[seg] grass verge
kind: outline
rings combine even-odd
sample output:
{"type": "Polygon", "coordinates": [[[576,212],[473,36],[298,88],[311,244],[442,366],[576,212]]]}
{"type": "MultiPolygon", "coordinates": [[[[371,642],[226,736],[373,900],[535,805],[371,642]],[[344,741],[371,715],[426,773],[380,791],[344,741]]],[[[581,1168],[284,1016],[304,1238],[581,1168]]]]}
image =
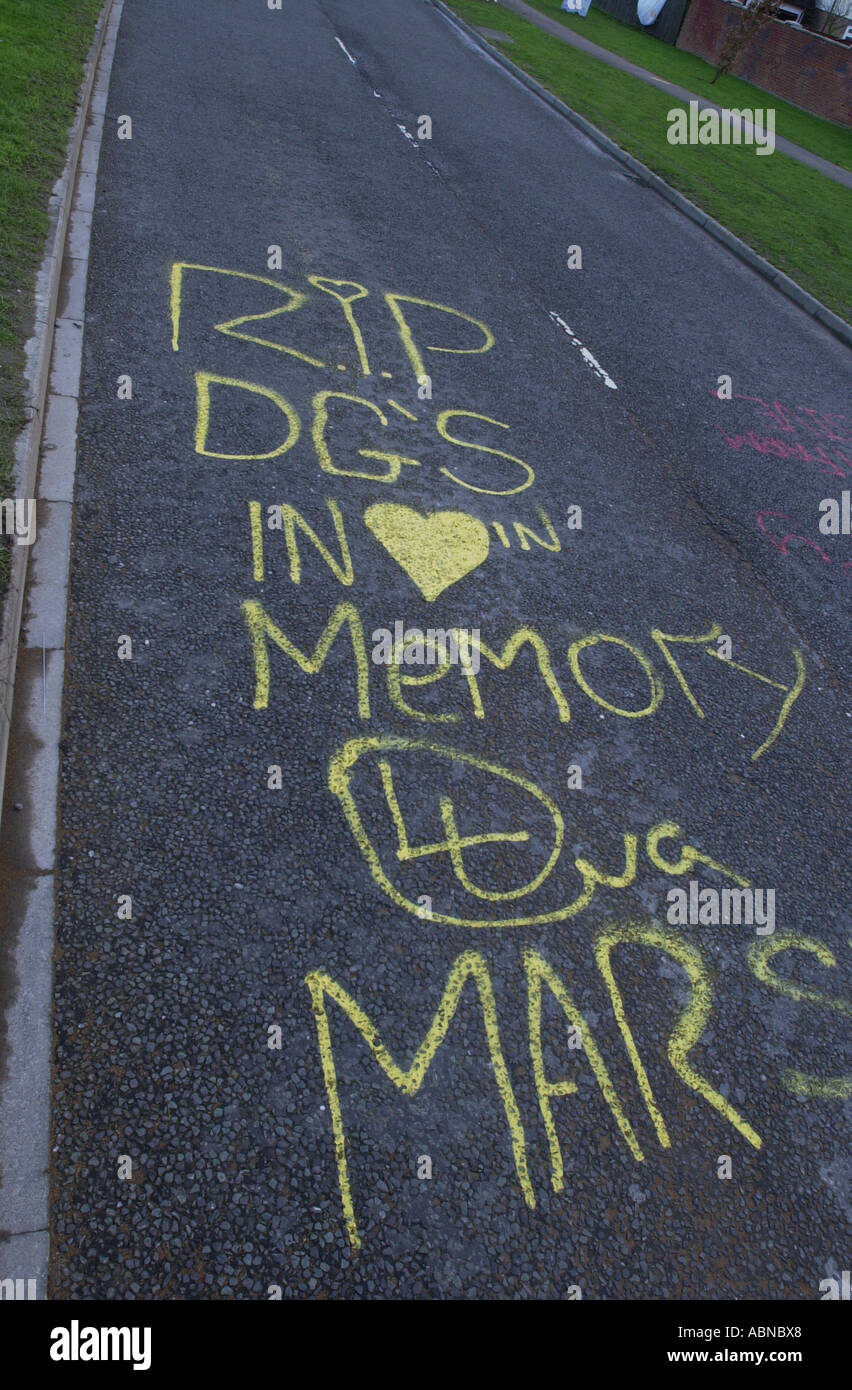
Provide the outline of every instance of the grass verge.
{"type": "MultiPolygon", "coordinates": [[[[23,406],[23,345],[32,332],[34,279],[44,254],[48,225],[47,207],[51,190],[64,165],[69,128],[102,0],[2,0],[0,7],[0,497],[10,496],[14,442],[25,421],[23,406]]],[[[0,546],[0,592],[5,586],[9,553],[6,545],[0,546]]]]}
{"type": "MultiPolygon", "coordinates": [[[[852,221],[852,191],[777,151],[770,156],[757,156],[754,147],[669,145],[667,115],[673,101],[668,95],[554,38],[512,12],[481,0],[446,0],[452,9],[469,24],[499,29],[515,41],[509,45],[492,41],[514,62],[575,111],[587,118],[618,144],[847,321],[852,320],[852,283],[847,262],[848,229],[852,221]]],[[[718,97],[728,96],[720,78],[718,97]]]]}
{"type": "Polygon", "coordinates": [[[585,19],[560,11],[559,0],[526,0],[527,4],[585,38],[666,80],[686,88],[697,96],[729,109],[770,106],[775,109],[776,134],[833,163],[852,172],[852,131],[792,105],[739,78],[726,74],[712,84],[715,68],[697,56],[660,41],[641,30],[633,29],[601,11],[590,9],[585,19]]]}

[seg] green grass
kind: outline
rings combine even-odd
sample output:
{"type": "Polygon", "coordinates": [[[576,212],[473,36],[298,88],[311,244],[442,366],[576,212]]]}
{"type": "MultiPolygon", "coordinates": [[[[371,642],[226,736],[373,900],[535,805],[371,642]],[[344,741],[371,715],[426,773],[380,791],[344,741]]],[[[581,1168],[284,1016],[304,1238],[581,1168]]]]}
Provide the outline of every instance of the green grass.
{"type": "Polygon", "coordinates": [[[710,85],[716,69],[697,56],[661,42],[648,33],[628,27],[609,15],[591,8],[584,19],[559,10],[559,0],[526,0],[527,4],[596,44],[655,74],[721,106],[734,109],[771,106],[775,109],[776,134],[852,172],[852,131],[800,109],[766,92],[743,80],[726,74],[710,85]]]}
{"type": "MultiPolygon", "coordinates": [[[[23,398],[23,344],[32,333],[35,277],[44,253],[48,227],[47,206],[52,187],[63,168],[68,134],[85,63],[102,0],[2,0],[0,7],[0,496],[8,496],[15,438],[24,423],[23,398]]],[[[9,552],[0,546],[0,587],[4,584],[9,552]]]]}
{"type": "MultiPolygon", "coordinates": [[[[447,0],[453,9],[468,23],[499,29],[515,40],[512,45],[496,44],[516,63],[569,106],[588,119],[621,146],[846,320],[852,320],[852,281],[846,264],[849,228],[852,223],[852,191],[784,155],[758,156],[753,147],[673,146],[667,142],[667,113],[674,103],[668,95],[554,38],[511,12],[480,0],[447,0]]],[[[715,89],[723,106],[731,92],[721,79],[715,89]]]]}

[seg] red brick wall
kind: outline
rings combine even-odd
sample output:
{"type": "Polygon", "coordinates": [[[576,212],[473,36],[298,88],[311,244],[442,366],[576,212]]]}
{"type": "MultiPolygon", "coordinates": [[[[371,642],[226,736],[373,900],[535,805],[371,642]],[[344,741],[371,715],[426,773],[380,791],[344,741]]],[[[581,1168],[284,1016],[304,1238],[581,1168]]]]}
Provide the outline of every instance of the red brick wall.
{"type": "MultiPolygon", "coordinates": [[[[749,81],[765,91],[820,116],[852,127],[852,49],[782,22],[770,21],[761,27],[746,49],[739,54],[732,67],[732,73],[749,81]]],[[[713,63],[720,49],[726,29],[739,20],[743,10],[723,0],[692,0],[679,34],[676,45],[713,63]]]]}

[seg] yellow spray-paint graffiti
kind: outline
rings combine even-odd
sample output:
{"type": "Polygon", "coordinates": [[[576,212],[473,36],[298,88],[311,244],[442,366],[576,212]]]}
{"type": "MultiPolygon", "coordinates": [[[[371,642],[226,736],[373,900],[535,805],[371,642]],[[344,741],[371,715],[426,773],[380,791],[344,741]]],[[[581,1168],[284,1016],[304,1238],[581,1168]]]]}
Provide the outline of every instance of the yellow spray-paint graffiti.
{"type": "MultiPolygon", "coordinates": [[[[486,959],[475,951],[466,951],[453,962],[436,1012],[408,1068],[395,1061],[365,1009],[340,984],[323,971],[310,971],[305,981],[310,993],[330,1115],[341,1205],[350,1243],[356,1249],[362,1246],[350,1176],[350,1159],[328,1002],[333,1002],[359,1033],[385,1076],[407,1097],[417,1094],[458,1010],[464,986],[470,978],[476,986],[493,1076],[506,1122],[516,1177],[523,1198],[530,1209],[536,1206],[527,1153],[527,1135],[501,1043],[497,1003],[486,959]]],[[[683,968],[690,986],[690,999],[667,1039],[667,1056],[674,1075],[757,1150],[763,1142],[752,1126],[687,1059],[705,1030],[714,1000],[711,978],[700,951],[676,934],[661,931],[654,923],[629,923],[603,929],[594,943],[595,960],[603,980],[642,1095],[662,1147],[671,1147],[671,1138],[657,1106],[613,973],[611,957],[617,946],[630,944],[662,953],[683,968]]],[[[589,1066],[625,1146],[636,1163],[645,1161],[639,1139],[592,1031],[575,999],[555,970],[539,951],[528,948],[522,955],[527,987],[530,1065],[549,1152],[553,1191],[564,1190],[564,1159],[552,1101],[579,1095],[577,1083],[569,1078],[549,1079],[545,1068],[542,1032],[542,996],[546,987],[582,1040],[577,1065],[589,1066]]]]}
{"type": "Polygon", "coordinates": [[[466,952],[457,959],[450,972],[445,990],[425,1037],[407,1069],[395,1062],[366,1013],[345,991],[324,972],[311,972],[306,979],[312,1000],[324,1077],[333,1127],[335,1152],[343,1211],[351,1244],[357,1248],[361,1244],[355,1217],[347,1164],[346,1143],[326,999],[332,999],[355,1026],[386,1076],[407,1096],[417,1093],[455,1015],[465,983],[471,977],[478,991],[493,1072],[510,1133],[516,1173],[527,1204],[534,1208],[535,1201],[527,1165],[525,1137],[520,1114],[500,1042],[493,988],[486,963],[476,952],[466,952]]]}
{"type": "MultiPolygon", "coordinates": [[[[532,896],[543,887],[561,856],[565,835],[564,819],[556,803],[530,779],[476,756],[431,741],[382,736],[351,738],[330,761],[328,787],[340,803],[349,829],[377,885],[399,908],[418,916],[417,893],[406,894],[391,877],[379,848],[370,835],[352,785],[358,765],[374,759],[397,844],[392,856],[401,867],[426,858],[446,855],[456,880],[470,897],[498,904],[532,896]],[[524,843],[530,839],[527,830],[458,832],[454,802],[439,787],[448,784],[452,768],[472,769],[489,779],[492,793],[516,789],[537,804],[549,824],[551,847],[544,862],[530,878],[509,889],[487,888],[473,881],[465,856],[470,850],[491,844],[524,843]],[[429,843],[413,846],[398,802],[390,758],[417,757],[417,783],[422,792],[431,759],[437,787],[436,798],[445,838],[429,843]]],[[[623,835],[624,869],[612,875],[579,856],[572,862],[582,881],[575,897],[557,907],[506,916],[457,915],[448,911],[432,910],[430,920],[443,925],[500,928],[547,925],[568,920],[589,906],[599,886],[626,888],[636,880],[638,837],[628,831],[623,835]]],[[[684,844],[675,863],[663,859],[659,851],[660,840],[680,837],[679,826],[665,821],[647,831],[646,850],[651,864],[669,875],[683,875],[699,863],[745,887],[749,881],[691,845],[684,844]]],[[[526,823],[532,814],[529,803],[516,814],[526,823]]],[[[372,787],[366,795],[372,807],[372,787]]]]}
{"type": "MultiPolygon", "coordinates": [[[[196,459],[233,460],[235,476],[302,477],[309,453],[314,477],[333,477],[350,502],[324,497],[325,512],[312,520],[289,501],[248,501],[251,583],[285,575],[299,601],[317,576],[351,590],[368,553],[370,573],[387,566],[405,590],[432,605],[460,584],[468,601],[491,591],[497,565],[569,565],[580,554],[561,539],[582,526],[582,507],[571,505],[552,518],[536,501],[539,531],[529,526],[535,468],[499,446],[510,424],[483,410],[422,404],[432,400],[431,372],[456,363],[470,370],[495,346],[495,334],[479,317],[443,303],[317,273],[300,288],[250,272],[176,260],[168,276],[172,350],[183,355],[211,331],[239,344],[245,360],[262,360],[289,379],[271,384],[205,370],[194,370],[196,459]],[[376,501],[416,480],[431,506],[376,501]],[[376,364],[376,315],[391,326],[389,362],[376,364]],[[468,493],[463,510],[430,501],[447,483],[468,493]],[[516,515],[492,516],[486,498],[519,497],[516,515]],[[203,311],[212,294],[224,296],[233,316],[203,311]],[[289,397],[298,389],[307,424],[289,397]]],[[[630,890],[644,872],[677,877],[703,870],[746,888],[748,878],[690,842],[674,820],[623,828],[614,862],[594,863],[589,852],[566,855],[566,819],[554,798],[527,775],[432,739],[361,733],[346,740],[328,761],[328,786],[374,885],[398,908],[432,928],[535,928],[563,925],[587,910],[599,894],[630,890]],[[417,885],[428,870],[431,905],[424,922],[417,885]]],[[[784,681],[720,654],[721,623],[703,621],[695,634],[648,629],[655,662],[629,637],[595,630],[575,637],[556,653],[537,629],[523,621],[498,642],[450,625],[445,633],[478,659],[415,676],[393,661],[380,672],[370,660],[362,611],[348,599],[335,605],[315,638],[295,640],[256,597],[242,604],[253,664],[255,712],[270,710],[273,649],[348,705],[362,727],[383,714],[441,726],[488,720],[497,681],[537,680],[556,730],[583,715],[609,720],[665,719],[683,700],[696,720],[710,720],[713,701],[690,685],[695,660],[722,661],[731,681],[766,696],[746,746],[755,762],[774,748],[806,683],[804,658],[795,647],[784,681]],[[631,671],[628,693],[612,694],[611,671],[631,671]],[[338,653],[351,658],[349,685],[341,680],[338,653]]],[[[548,958],[522,940],[530,1069],[556,1194],[565,1189],[561,1101],[575,1118],[582,1101],[574,1076],[553,1074],[545,1061],[545,999],[554,1000],[583,1043],[572,1064],[590,1069],[620,1151],[644,1163],[643,1131],[671,1148],[671,1092],[664,1092],[667,1121],[655,1094],[619,985],[618,963],[631,947],[656,953],[684,973],[690,996],[664,1043],[671,1075],[755,1151],[763,1144],[755,1128],[691,1060],[711,1015],[712,976],[699,946],[653,922],[605,926],[592,940],[593,959],[635,1080],[633,1118],[571,987],[548,958]]],[[[329,1003],[356,1029],[384,1077],[405,1096],[417,1095],[464,999],[476,998],[518,1188],[528,1208],[537,1205],[529,1168],[527,1134],[502,1043],[494,988],[484,955],[468,949],[451,961],[440,1001],[408,1066],[397,1061],[362,1004],[321,968],[307,976],[328,1103],[343,1216],[353,1249],[360,1244],[329,1003]]],[[[852,1004],[790,980],[773,967],[783,952],[805,952],[829,969],[837,960],[822,942],[789,934],[757,942],[747,957],[755,979],[778,995],[850,1017],[852,1004]]],[[[784,1070],[781,1084],[801,1099],[832,1100],[852,1095],[852,1079],[784,1070]]],[[[578,932],[553,937],[558,947],[577,950],[578,932]]],[[[302,608],[290,606],[287,620],[304,632],[302,608]]],[[[289,667],[297,698],[301,680],[289,667]]]]}
{"type": "MultiPolygon", "coordinates": [[[[769,963],[778,955],[791,951],[807,953],[815,957],[823,967],[834,968],[837,964],[835,956],[825,944],[815,939],[792,933],[786,933],[754,943],[749,955],[749,964],[757,979],[782,996],[804,1003],[838,1012],[845,1017],[852,1018],[852,1002],[846,999],[825,995],[820,991],[776,974],[769,963]]],[[[820,1078],[796,1069],[786,1069],[780,1079],[787,1090],[802,1098],[825,1099],[845,1099],[852,1096],[852,1076],[832,1078],[820,1078]]]]}
{"type": "MultiPolygon", "coordinates": [[[[616,635],[596,633],[572,643],[567,652],[569,668],[583,694],[610,715],[631,719],[648,718],[659,710],[665,693],[660,679],[639,647],[616,635]],[[615,705],[593,687],[579,666],[578,652],[592,645],[625,649],[633,657],[647,685],[648,703],[635,709],[615,705]]],[[[241,606],[251,639],[255,673],[254,709],[263,710],[269,706],[271,681],[268,642],[293,659],[305,673],[315,675],[322,671],[325,657],[335,637],[347,626],[356,672],[358,717],[370,718],[370,666],[362,622],[357,607],[350,603],[337,605],[317,641],[317,651],[323,655],[318,663],[302,657],[297,647],[256,600],[248,600],[241,606]]],[[[567,723],[571,717],[570,707],[556,673],[547,643],[534,629],[526,627],[517,629],[506,641],[501,654],[493,649],[477,634],[453,627],[446,630],[458,640],[463,636],[472,649],[496,671],[508,671],[522,647],[529,645],[535,655],[538,671],[554,703],[559,722],[567,723]]],[[[443,668],[425,678],[405,675],[390,665],[384,669],[390,702],[401,713],[424,722],[457,722],[461,716],[451,712],[448,718],[415,710],[402,698],[402,688],[430,685],[457,670],[467,686],[473,717],[483,721],[486,711],[480,688],[480,674],[473,668],[478,662],[443,668]]],[[[776,742],[804,685],[805,673],[799,652],[794,651],[798,673],[794,687],[786,687],[750,671],[762,682],[786,691],[770,734],[751,755],[753,760],[763,755],[776,742]]],[[[300,559],[294,533],[299,525],[343,584],[350,573],[335,561],[301,517],[290,515],[288,544],[291,576],[300,577],[300,559]]],[[[253,561],[255,575],[263,572],[263,548],[259,534],[258,513],[253,511],[253,561]]],[[[349,548],[341,555],[345,566],[349,548]]]]}
{"type": "MultiPolygon", "coordinates": [[[[506,1123],[520,1195],[531,1209],[536,1203],[530,1176],[527,1135],[500,1039],[497,1002],[485,957],[467,950],[452,963],[441,1000],[408,1069],[395,1062],[363,1007],[324,971],[313,971],[307,976],[330,1115],[342,1211],[352,1247],[361,1248],[361,1236],[356,1217],[339,1077],[335,1060],[328,1001],[333,1002],[358,1031],[386,1076],[406,1096],[416,1095],[457,1011],[465,984],[472,978],[477,990],[492,1071],[506,1123]]],[[[604,927],[593,940],[593,956],[606,990],[641,1096],[662,1149],[672,1148],[672,1137],[655,1098],[614,972],[614,956],[624,946],[657,952],[681,967],[689,983],[689,999],[666,1038],[666,1053],[671,1070],[686,1090],[698,1096],[755,1151],[764,1144],[754,1127],[688,1059],[698,1045],[709,1022],[713,1004],[712,976],[701,950],[678,933],[663,929],[653,922],[628,922],[604,927]]],[[[569,1077],[549,1078],[544,1060],[542,999],[547,988],[582,1041],[574,1065],[589,1067],[625,1146],[636,1163],[646,1161],[637,1132],[583,1011],[551,963],[535,948],[522,952],[527,991],[530,1066],[550,1159],[552,1189],[559,1194],[565,1187],[564,1151],[552,1102],[580,1095],[577,1083],[569,1077]]],[[[749,966],[757,979],[778,994],[852,1017],[852,1003],[776,976],[769,961],[789,949],[812,954],[827,968],[837,965],[831,950],[813,939],[791,934],[755,943],[749,954],[749,966]]],[[[795,1094],[814,1099],[837,1099],[849,1096],[850,1078],[825,1080],[786,1070],[781,1082],[795,1094]]]]}
{"type": "MultiPolygon", "coordinates": [[[[384,293],[383,300],[397,328],[400,344],[418,384],[427,374],[424,354],[478,355],[487,352],[494,346],[495,338],[490,328],[474,316],[438,302],[400,293],[384,293]],[[420,345],[411,321],[411,308],[426,312],[427,323],[438,315],[474,328],[478,339],[472,346],[420,345]],[[411,306],[404,313],[402,305],[411,306]]],[[[327,369],[327,363],[313,355],[271,339],[237,331],[246,324],[267,321],[302,310],[309,303],[309,293],[295,289],[269,277],[230,268],[175,261],[170,270],[170,311],[173,351],[179,351],[184,289],[187,272],[222,277],[226,282],[243,281],[255,296],[254,287],[260,285],[273,292],[274,298],[286,297],[286,303],[274,303],[270,309],[241,315],[213,325],[214,330],[228,337],[268,348],[286,354],[300,362],[318,369],[327,369]]],[[[352,337],[361,375],[371,376],[369,359],[362,329],[357,321],[353,305],[369,297],[370,290],[357,282],[312,274],[306,278],[310,285],[339,304],[352,337]]]]}
{"type": "Polygon", "coordinates": [[[432,601],[441,593],[483,563],[488,557],[490,542],[488,531],[480,520],[463,512],[443,511],[422,515],[412,508],[397,504],[376,504],[365,510],[364,521],[370,531],[412,580],[427,601],[432,601]]]}

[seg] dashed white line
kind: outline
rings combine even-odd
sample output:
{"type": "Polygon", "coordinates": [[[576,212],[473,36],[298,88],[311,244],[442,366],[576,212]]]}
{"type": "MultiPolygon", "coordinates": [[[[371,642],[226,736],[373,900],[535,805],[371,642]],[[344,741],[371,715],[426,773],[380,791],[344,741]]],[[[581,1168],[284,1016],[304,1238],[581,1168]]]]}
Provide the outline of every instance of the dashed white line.
{"type": "Polygon", "coordinates": [[[557,313],[550,311],[548,316],[563,329],[573,345],[579,349],[584,359],[591,368],[605,383],[608,388],[616,390],[618,386],[592,354],[575,335],[573,331],[557,313]]]}
{"type": "Polygon", "coordinates": [[[339,37],[335,36],[335,39],[338,44],[347,58],[353,66],[357,66],[356,60],[349,52],[339,37]]]}
{"type": "Polygon", "coordinates": [[[410,133],[403,124],[397,123],[397,128],[401,131],[404,136],[415,149],[419,149],[419,144],[410,133]]]}

